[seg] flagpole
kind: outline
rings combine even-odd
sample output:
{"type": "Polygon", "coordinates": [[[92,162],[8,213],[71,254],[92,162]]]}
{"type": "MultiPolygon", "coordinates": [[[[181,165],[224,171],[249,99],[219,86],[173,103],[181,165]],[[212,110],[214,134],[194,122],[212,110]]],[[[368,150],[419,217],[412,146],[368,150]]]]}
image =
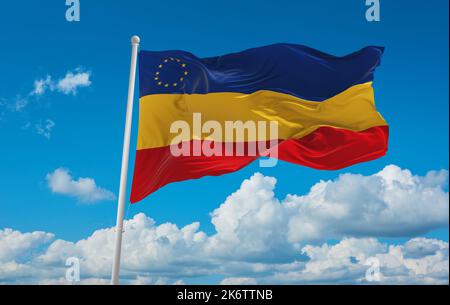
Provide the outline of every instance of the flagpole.
{"type": "Polygon", "coordinates": [[[139,36],[134,36],[131,38],[132,50],[131,63],[129,81],[126,117],[123,149],[119,192],[117,216],[116,227],[116,235],[114,255],[112,271],[111,285],[119,285],[119,280],[120,265],[122,242],[123,224],[125,205],[126,186],[127,178],[130,143],[131,128],[132,122],[133,105],[135,86],[136,70],[138,49],[140,41],[139,36]]]}

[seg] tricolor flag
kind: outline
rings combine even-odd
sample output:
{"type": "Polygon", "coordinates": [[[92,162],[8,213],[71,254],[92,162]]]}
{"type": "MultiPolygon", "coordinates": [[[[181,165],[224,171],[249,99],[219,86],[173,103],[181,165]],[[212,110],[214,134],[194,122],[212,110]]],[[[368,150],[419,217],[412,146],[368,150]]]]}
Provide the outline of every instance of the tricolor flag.
{"type": "Polygon", "coordinates": [[[278,159],[296,164],[324,170],[334,170],[381,157],[387,152],[389,126],[376,109],[372,84],[374,71],[379,64],[384,49],[379,47],[367,47],[355,53],[342,57],[332,56],[304,46],[289,44],[276,44],[217,57],[201,58],[184,51],[165,51],[161,52],[141,51],[139,55],[140,107],[137,149],[131,197],[131,202],[135,203],[168,183],[203,177],[220,175],[238,170],[276,148],[278,159]],[[211,132],[211,127],[237,121],[276,123],[277,131],[276,140],[271,132],[264,132],[263,139],[248,135],[244,137],[227,137],[225,130],[211,132]],[[183,121],[191,131],[181,137],[173,127],[173,122],[183,121]],[[250,153],[249,144],[263,141],[272,143],[265,149],[259,149],[254,153],[250,153]],[[187,147],[189,154],[173,154],[174,148],[187,147]],[[207,127],[197,125],[196,118],[204,122],[217,122],[207,127]],[[232,154],[240,144],[244,145],[244,153],[232,154]],[[196,149],[203,147],[215,148],[207,152],[196,149]]]}

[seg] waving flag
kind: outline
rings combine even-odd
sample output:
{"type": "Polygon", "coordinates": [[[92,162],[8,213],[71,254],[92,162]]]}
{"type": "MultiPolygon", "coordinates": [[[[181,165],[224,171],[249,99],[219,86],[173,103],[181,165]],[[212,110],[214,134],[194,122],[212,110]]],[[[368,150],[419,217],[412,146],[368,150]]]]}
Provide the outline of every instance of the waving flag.
{"type": "Polygon", "coordinates": [[[131,202],[135,203],[168,183],[212,175],[220,175],[238,170],[256,160],[263,152],[238,154],[210,154],[194,152],[195,147],[202,147],[206,142],[222,148],[234,150],[240,144],[248,145],[260,139],[250,137],[233,139],[232,144],[224,140],[223,133],[213,134],[199,132],[194,118],[200,115],[203,122],[215,121],[221,126],[234,121],[277,122],[277,140],[270,134],[265,136],[267,141],[276,140],[277,159],[322,170],[334,170],[383,156],[387,152],[388,134],[388,125],[375,108],[372,84],[374,71],[379,64],[383,49],[379,47],[368,47],[344,57],[335,57],[304,46],[288,44],[277,44],[217,57],[199,58],[190,53],[182,51],[169,51],[159,52],[141,51],[139,55],[140,107],[137,151],[131,197],[131,202]],[[177,140],[178,135],[172,132],[174,121],[182,121],[193,130],[188,139],[177,140]],[[190,141],[189,155],[174,155],[171,148],[190,141]]]}

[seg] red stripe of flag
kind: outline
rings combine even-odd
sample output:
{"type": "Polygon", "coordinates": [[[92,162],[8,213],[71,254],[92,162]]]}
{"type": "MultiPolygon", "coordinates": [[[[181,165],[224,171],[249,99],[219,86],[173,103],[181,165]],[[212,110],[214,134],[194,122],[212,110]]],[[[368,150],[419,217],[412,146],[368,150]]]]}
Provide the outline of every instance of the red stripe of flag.
{"type": "MultiPolygon", "coordinates": [[[[310,134],[300,139],[292,139],[280,141],[278,145],[278,159],[292,163],[323,170],[337,170],[358,163],[372,160],[384,156],[387,150],[389,131],[388,126],[378,126],[359,132],[329,127],[322,127],[310,134]]],[[[135,203],[169,183],[191,179],[195,179],[205,176],[216,176],[236,171],[244,167],[260,157],[258,156],[184,156],[176,157],[171,154],[170,146],[138,150],[136,154],[135,169],[130,202],[135,203]]],[[[230,148],[227,144],[221,143],[223,152],[230,148]]],[[[237,143],[232,143],[231,148],[235,150],[237,143]]],[[[195,144],[191,141],[191,151],[195,144]]]]}

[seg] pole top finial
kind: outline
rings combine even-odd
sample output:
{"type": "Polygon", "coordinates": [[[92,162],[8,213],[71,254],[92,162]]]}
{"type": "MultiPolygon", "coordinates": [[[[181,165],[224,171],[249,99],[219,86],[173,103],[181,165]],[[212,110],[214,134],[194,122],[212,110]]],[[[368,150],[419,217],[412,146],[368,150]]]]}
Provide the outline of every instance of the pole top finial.
{"type": "Polygon", "coordinates": [[[140,42],[140,37],[136,35],[135,35],[131,37],[131,40],[132,44],[139,44],[140,42]]]}

